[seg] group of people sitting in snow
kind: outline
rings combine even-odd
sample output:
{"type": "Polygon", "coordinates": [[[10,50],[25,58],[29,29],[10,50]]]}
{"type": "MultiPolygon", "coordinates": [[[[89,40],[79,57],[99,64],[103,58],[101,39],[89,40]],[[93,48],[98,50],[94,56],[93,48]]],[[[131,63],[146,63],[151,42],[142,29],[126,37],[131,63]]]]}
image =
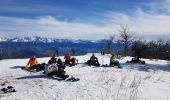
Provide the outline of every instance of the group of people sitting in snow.
{"type": "MultiPolygon", "coordinates": [[[[92,54],[92,56],[90,58],[87,62],[88,65],[90,66],[94,65],[92,66],[100,66],[98,59],[95,55],[96,54],[92,54]]],[[[112,54],[110,59],[110,63],[109,66],[111,66],[115,67],[115,66],[119,68],[123,68],[122,64],[120,64],[118,60],[117,61],[114,54],[112,54]]],[[[102,55],[104,55],[104,52],[101,52],[102,55]]]]}
{"type": "Polygon", "coordinates": [[[23,68],[22,69],[30,70],[34,70],[38,72],[38,71],[42,71],[43,70],[45,74],[49,75],[47,76],[52,76],[54,75],[61,78],[65,80],[65,79],[69,77],[69,75],[66,75],[65,71],[64,70],[66,67],[66,65],[71,66],[75,66],[78,62],[79,61],[75,58],[70,55],[72,54],[66,54],[64,58],[65,60],[65,62],[61,62],[63,61],[59,58],[56,58],[54,54],[48,62],[48,64],[42,63],[43,64],[39,64],[37,58],[34,56],[30,58],[26,66],[23,68]]]}
{"type": "MultiPolygon", "coordinates": [[[[78,64],[78,60],[74,57],[70,56],[72,55],[70,54],[69,53],[64,56],[65,62],[63,62],[60,58],[56,58],[56,57],[54,54],[52,57],[48,62],[48,64],[45,63],[39,64],[37,59],[34,55],[32,58],[31,57],[27,64],[25,68],[23,69],[32,70],[41,71],[43,70],[45,74],[49,75],[50,76],[55,75],[63,79],[65,79],[69,77],[69,75],[66,75],[65,71],[63,70],[66,68],[66,64],[68,66],[76,66],[74,65],[78,64]]],[[[95,55],[96,54],[92,54],[92,55],[88,61],[86,63],[87,65],[92,66],[100,66],[98,59],[95,55]]],[[[117,66],[119,68],[123,68],[123,65],[119,63],[119,61],[115,59],[115,55],[113,54],[112,54],[110,59],[110,63],[109,66],[117,66]]],[[[134,57],[136,58],[132,58],[132,60],[126,63],[134,63],[138,62],[144,64],[146,63],[138,58],[140,57],[134,57]]],[[[104,55],[104,53],[101,54],[104,55]]]]}

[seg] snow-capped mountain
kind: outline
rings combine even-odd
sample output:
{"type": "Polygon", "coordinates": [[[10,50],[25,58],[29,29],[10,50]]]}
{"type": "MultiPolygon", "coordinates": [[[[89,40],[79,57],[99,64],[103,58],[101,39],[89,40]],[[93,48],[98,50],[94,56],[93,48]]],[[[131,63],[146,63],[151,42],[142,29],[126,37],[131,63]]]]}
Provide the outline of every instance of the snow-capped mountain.
{"type": "Polygon", "coordinates": [[[0,42],[8,41],[4,38],[1,38],[0,36],[0,42]]]}
{"type": "Polygon", "coordinates": [[[12,38],[4,39],[6,40],[2,42],[38,42],[49,43],[54,42],[54,40],[49,38],[35,37],[25,37],[21,38],[12,38]]]}
{"type": "MultiPolygon", "coordinates": [[[[80,55],[85,54],[89,52],[99,52],[106,44],[107,40],[93,40],[95,41],[88,40],[84,40],[76,39],[78,40],[68,39],[57,39],[38,37],[26,37],[22,38],[13,38],[9,39],[5,38],[0,38],[0,59],[17,58],[22,58],[29,57],[32,55],[36,55],[40,57],[42,57],[50,52],[56,53],[59,55],[63,55],[69,52],[74,52],[76,56],[77,55],[80,55]]],[[[113,46],[114,50],[116,50],[120,49],[119,46],[119,44],[114,43],[113,46]]]]}
{"type": "Polygon", "coordinates": [[[99,42],[102,40],[95,40],[89,41],[91,40],[86,40],[74,39],[76,40],[72,39],[57,39],[42,37],[25,37],[21,38],[22,37],[18,38],[0,38],[0,42],[40,42],[45,43],[60,42],[69,42],[78,43],[93,42],[99,42]]]}

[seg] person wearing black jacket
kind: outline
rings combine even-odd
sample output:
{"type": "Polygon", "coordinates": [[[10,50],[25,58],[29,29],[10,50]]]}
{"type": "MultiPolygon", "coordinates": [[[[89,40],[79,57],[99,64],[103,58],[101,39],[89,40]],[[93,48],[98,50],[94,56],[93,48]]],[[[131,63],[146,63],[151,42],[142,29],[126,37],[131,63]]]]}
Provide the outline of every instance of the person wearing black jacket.
{"type": "Polygon", "coordinates": [[[54,54],[52,57],[48,62],[48,64],[57,63],[57,59],[54,54]]]}
{"type": "Polygon", "coordinates": [[[98,59],[93,53],[92,56],[91,55],[90,60],[87,61],[87,63],[90,67],[92,65],[96,66],[100,66],[98,59]]]}

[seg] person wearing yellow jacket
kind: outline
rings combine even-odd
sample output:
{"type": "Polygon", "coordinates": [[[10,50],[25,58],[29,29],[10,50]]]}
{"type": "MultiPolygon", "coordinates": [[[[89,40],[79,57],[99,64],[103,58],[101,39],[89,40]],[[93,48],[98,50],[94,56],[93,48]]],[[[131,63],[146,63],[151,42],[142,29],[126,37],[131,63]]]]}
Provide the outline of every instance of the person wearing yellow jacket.
{"type": "Polygon", "coordinates": [[[37,58],[34,56],[30,58],[26,66],[26,69],[33,69],[39,64],[37,58]]]}

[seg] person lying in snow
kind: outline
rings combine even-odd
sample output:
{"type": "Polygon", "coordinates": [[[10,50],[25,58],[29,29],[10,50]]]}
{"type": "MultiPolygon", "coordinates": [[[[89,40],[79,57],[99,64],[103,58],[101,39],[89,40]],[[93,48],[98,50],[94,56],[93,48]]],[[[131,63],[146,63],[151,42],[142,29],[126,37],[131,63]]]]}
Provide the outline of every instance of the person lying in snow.
{"type": "Polygon", "coordinates": [[[77,58],[71,57],[71,54],[69,53],[64,56],[65,62],[65,64],[68,64],[70,66],[75,66],[78,62],[79,61],[75,59],[77,58]]]}
{"type": "Polygon", "coordinates": [[[93,53],[92,56],[91,55],[90,60],[87,61],[87,63],[90,67],[92,65],[95,66],[100,66],[98,59],[93,53]]]}
{"type": "Polygon", "coordinates": [[[115,55],[113,53],[110,59],[110,66],[117,66],[119,68],[123,68],[123,65],[120,64],[119,61],[115,60],[115,55]]]}
{"type": "Polygon", "coordinates": [[[136,63],[145,64],[145,61],[140,60],[138,56],[137,56],[133,58],[132,59],[131,61],[127,61],[127,63],[136,63]]]}
{"type": "Polygon", "coordinates": [[[59,60],[58,58],[57,63],[55,63],[49,64],[45,66],[45,71],[44,69],[45,74],[47,74],[49,76],[54,77],[55,76],[60,78],[64,80],[70,76],[68,75],[66,75],[64,69],[65,69],[65,65],[60,58],[59,60]]]}
{"type": "Polygon", "coordinates": [[[43,70],[44,70],[46,64],[45,63],[39,64],[37,59],[36,56],[34,56],[30,58],[26,66],[21,69],[32,70],[36,70],[37,72],[43,70]]]}

